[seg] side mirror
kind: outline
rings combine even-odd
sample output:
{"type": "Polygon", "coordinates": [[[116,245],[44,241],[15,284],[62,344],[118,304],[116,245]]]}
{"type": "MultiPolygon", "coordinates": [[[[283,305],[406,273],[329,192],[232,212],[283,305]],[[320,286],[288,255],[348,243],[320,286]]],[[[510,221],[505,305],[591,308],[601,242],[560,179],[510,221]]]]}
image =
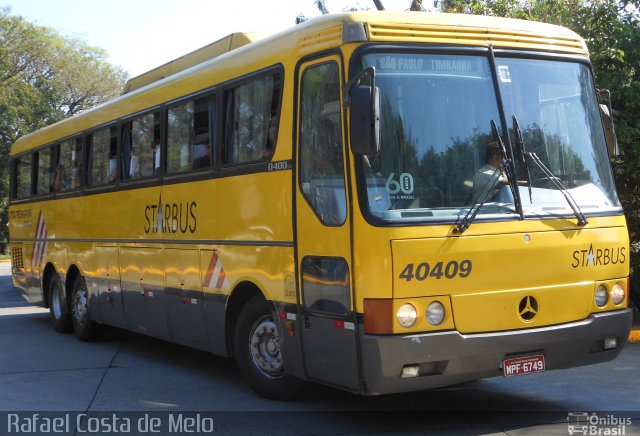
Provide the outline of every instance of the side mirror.
{"type": "Polygon", "coordinates": [[[370,155],[379,153],[380,141],[380,94],[379,89],[375,85],[375,67],[369,67],[362,71],[347,83],[344,86],[345,106],[350,106],[350,142],[352,153],[359,155],[370,155]],[[370,78],[370,84],[363,84],[363,79],[370,78]]]}
{"type": "Polygon", "coordinates": [[[354,154],[363,155],[377,154],[379,152],[380,122],[379,114],[380,112],[379,88],[365,85],[358,85],[352,90],[352,94],[350,116],[350,136],[351,148],[354,154]]]}
{"type": "Polygon", "coordinates": [[[598,93],[599,97],[604,98],[606,102],[599,104],[600,114],[603,125],[608,151],[609,157],[617,156],[619,152],[617,138],[615,131],[613,120],[613,116],[611,108],[611,95],[609,90],[599,90],[598,93]]]}

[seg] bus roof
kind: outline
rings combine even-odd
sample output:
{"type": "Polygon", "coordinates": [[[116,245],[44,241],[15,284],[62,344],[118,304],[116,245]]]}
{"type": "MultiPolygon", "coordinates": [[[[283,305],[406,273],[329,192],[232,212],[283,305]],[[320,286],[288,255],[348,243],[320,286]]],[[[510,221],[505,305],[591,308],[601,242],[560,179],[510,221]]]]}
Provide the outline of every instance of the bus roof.
{"type": "Polygon", "coordinates": [[[325,15],[263,38],[256,34],[233,34],[187,55],[182,63],[179,58],[130,80],[128,92],[113,100],[20,138],[12,146],[11,155],[17,155],[30,149],[65,138],[189,94],[275,63],[284,63],[288,56],[295,53],[295,59],[347,43],[379,42],[394,43],[406,42],[457,45],[489,46],[587,55],[588,51],[582,38],[571,30],[559,26],[530,21],[472,15],[417,12],[385,12],[373,11],[325,15]]]}
{"type": "Polygon", "coordinates": [[[251,33],[234,33],[187,54],[166,63],[149,71],[128,80],[123,91],[123,95],[152,83],[209,60],[255,41],[264,37],[263,34],[253,32],[251,33]]]}

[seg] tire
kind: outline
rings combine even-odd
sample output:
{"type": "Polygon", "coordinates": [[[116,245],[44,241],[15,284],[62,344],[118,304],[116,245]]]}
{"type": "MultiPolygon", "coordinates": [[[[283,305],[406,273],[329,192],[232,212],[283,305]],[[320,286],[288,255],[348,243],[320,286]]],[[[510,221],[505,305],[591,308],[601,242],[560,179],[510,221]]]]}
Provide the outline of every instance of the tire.
{"type": "Polygon", "coordinates": [[[57,332],[64,333],[70,333],[73,329],[71,319],[63,290],[62,282],[58,274],[54,273],[50,280],[48,294],[50,318],[52,325],[57,332]]]}
{"type": "Polygon", "coordinates": [[[89,342],[98,339],[102,336],[102,327],[94,321],[90,319],[88,307],[89,300],[89,296],[85,281],[83,277],[79,275],[75,279],[71,296],[70,307],[72,323],[76,335],[82,342],[89,342]]]}
{"type": "Polygon", "coordinates": [[[263,397],[276,400],[291,400],[299,393],[304,383],[303,381],[286,373],[283,363],[279,345],[278,332],[274,318],[272,314],[270,304],[260,296],[255,296],[243,308],[237,321],[234,340],[235,357],[240,373],[251,388],[263,397]]]}

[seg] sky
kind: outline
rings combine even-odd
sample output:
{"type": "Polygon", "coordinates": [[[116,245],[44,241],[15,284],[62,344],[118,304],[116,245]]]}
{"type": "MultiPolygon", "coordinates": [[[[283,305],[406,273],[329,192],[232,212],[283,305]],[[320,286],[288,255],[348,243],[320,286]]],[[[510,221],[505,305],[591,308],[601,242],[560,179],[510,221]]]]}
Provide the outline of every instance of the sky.
{"type": "MultiPolygon", "coordinates": [[[[274,31],[294,26],[297,14],[302,13],[310,18],[321,14],[311,0],[97,0],[0,0],[0,8],[9,7],[11,15],[20,15],[31,23],[52,28],[64,36],[82,39],[91,45],[105,49],[109,53],[108,62],[121,67],[134,77],[219,39],[231,33],[241,31],[274,31]]],[[[344,6],[357,5],[376,10],[372,0],[325,0],[330,12],[340,12],[344,6]]],[[[407,10],[411,0],[383,0],[387,10],[407,10]]]]}

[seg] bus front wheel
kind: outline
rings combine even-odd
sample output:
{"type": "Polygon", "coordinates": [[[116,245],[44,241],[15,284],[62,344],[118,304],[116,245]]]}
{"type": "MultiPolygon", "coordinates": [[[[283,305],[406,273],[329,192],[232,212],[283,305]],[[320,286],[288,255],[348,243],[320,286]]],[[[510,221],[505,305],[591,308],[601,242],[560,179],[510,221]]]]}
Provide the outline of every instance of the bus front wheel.
{"type": "Polygon", "coordinates": [[[98,339],[101,335],[101,326],[90,319],[88,308],[89,296],[84,278],[78,274],[74,282],[71,300],[71,317],[76,336],[82,341],[86,342],[98,339]]]}
{"type": "Polygon", "coordinates": [[[285,372],[280,346],[278,330],[269,303],[259,296],[255,296],[245,305],[240,314],[235,333],[234,344],[235,356],[240,373],[254,391],[266,398],[278,400],[290,400],[298,394],[303,385],[303,381],[285,372]]]}
{"type": "Polygon", "coordinates": [[[65,299],[62,286],[62,282],[57,273],[54,273],[49,283],[49,303],[50,319],[53,326],[56,331],[63,333],[72,332],[72,322],[65,303],[65,299]]]}

